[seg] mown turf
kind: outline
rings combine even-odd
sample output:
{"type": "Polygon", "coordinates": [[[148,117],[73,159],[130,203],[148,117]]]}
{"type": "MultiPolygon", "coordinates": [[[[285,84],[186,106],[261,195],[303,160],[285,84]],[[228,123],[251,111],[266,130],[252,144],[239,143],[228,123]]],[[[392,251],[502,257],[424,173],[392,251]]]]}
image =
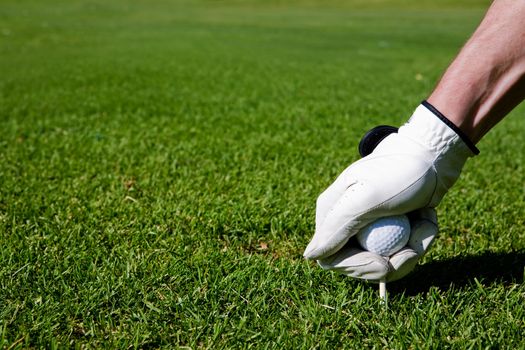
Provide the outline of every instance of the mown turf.
{"type": "Polygon", "coordinates": [[[480,20],[486,3],[481,1],[413,2],[266,2],[76,1],[1,1],[0,10],[0,348],[240,348],[307,349],[364,348],[525,348],[525,287],[523,283],[525,259],[524,109],[516,110],[479,144],[481,155],[469,161],[459,182],[439,207],[442,233],[415,274],[390,286],[389,311],[380,308],[376,287],[322,270],[300,256],[314,229],[315,198],[347,164],[358,158],[356,146],[363,132],[377,124],[401,124],[428,93],[445,67],[480,20]]]}

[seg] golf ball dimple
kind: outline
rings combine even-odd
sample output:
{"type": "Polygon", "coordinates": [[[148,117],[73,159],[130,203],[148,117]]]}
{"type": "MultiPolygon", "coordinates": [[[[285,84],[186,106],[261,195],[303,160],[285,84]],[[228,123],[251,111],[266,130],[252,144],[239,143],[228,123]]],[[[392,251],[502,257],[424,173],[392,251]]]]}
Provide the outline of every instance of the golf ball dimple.
{"type": "Polygon", "coordinates": [[[357,235],[357,239],[362,248],[369,251],[386,257],[390,256],[401,249],[408,243],[410,236],[410,223],[406,215],[399,215],[395,216],[390,216],[378,219],[362,229],[361,229],[357,235]]]}

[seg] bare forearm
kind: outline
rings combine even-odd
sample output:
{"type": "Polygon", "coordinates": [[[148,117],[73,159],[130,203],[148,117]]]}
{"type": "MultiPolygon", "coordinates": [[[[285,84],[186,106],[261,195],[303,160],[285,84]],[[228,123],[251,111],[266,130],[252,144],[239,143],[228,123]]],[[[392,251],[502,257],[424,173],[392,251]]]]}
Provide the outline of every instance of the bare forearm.
{"type": "Polygon", "coordinates": [[[507,0],[495,0],[482,22],[473,35],[447,70],[436,88],[427,100],[465,133],[475,143],[517,105],[525,98],[525,1],[507,0]]]}

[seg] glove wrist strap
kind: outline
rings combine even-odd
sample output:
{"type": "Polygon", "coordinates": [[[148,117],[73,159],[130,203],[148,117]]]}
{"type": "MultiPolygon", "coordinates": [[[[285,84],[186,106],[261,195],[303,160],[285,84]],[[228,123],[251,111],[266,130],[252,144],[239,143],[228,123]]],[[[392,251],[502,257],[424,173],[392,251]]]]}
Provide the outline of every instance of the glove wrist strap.
{"type": "Polygon", "coordinates": [[[409,120],[406,124],[399,128],[398,134],[403,135],[417,143],[421,144],[424,148],[433,153],[436,158],[451,158],[464,161],[468,158],[473,156],[479,153],[476,147],[469,141],[470,147],[465,141],[456,131],[457,127],[451,128],[452,123],[441,114],[439,115],[435,114],[436,109],[433,111],[427,107],[432,105],[428,104],[422,104],[418,106],[409,120]]]}
{"type": "Polygon", "coordinates": [[[475,154],[473,155],[477,155],[481,152],[479,150],[469,138],[453,123],[431,104],[425,100],[420,103],[425,107],[444,123],[458,135],[469,149],[475,154]]]}

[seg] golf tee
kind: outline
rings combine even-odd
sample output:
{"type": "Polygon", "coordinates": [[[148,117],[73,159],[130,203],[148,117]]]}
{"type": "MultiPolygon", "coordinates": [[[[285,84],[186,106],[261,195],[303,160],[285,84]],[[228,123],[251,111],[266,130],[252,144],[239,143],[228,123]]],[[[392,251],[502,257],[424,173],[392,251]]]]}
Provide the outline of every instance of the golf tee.
{"type": "Polygon", "coordinates": [[[384,280],[380,280],[379,285],[379,293],[381,302],[386,308],[387,304],[387,296],[386,285],[386,281],[384,280]]]}

